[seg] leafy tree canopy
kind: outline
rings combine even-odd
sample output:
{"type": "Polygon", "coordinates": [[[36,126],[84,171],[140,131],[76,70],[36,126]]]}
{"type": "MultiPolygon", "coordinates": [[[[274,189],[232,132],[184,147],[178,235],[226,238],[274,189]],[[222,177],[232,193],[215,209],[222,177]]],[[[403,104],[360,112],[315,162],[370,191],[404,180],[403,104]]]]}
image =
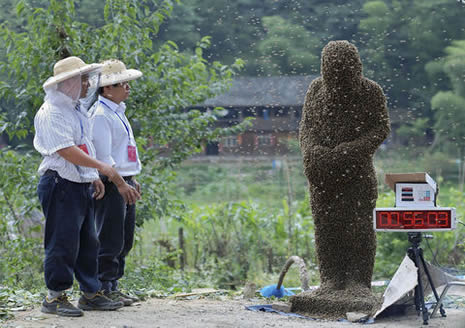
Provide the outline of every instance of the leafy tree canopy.
{"type": "Polygon", "coordinates": [[[102,13],[104,25],[98,26],[90,25],[77,19],[75,2],[71,0],[51,0],[46,8],[34,8],[28,1],[19,1],[16,7],[17,17],[25,17],[27,23],[18,31],[5,24],[1,25],[0,34],[2,42],[0,73],[8,77],[0,82],[0,97],[2,101],[3,128],[12,137],[23,138],[32,133],[33,118],[43,99],[42,83],[52,74],[54,62],[71,55],[80,56],[85,62],[99,62],[111,58],[122,59],[127,66],[141,70],[145,74],[141,79],[131,82],[132,92],[128,102],[128,114],[135,127],[139,145],[143,146],[142,159],[145,165],[144,180],[148,189],[142,208],[148,211],[148,217],[161,215],[170,208],[167,204],[168,190],[166,186],[173,167],[192,154],[202,150],[203,144],[225,134],[239,131],[243,126],[217,129],[211,128],[212,124],[224,112],[219,109],[203,112],[196,110],[186,111],[185,107],[194,106],[225,90],[233,75],[237,73],[243,65],[239,59],[229,67],[217,62],[209,63],[204,57],[204,52],[210,47],[210,38],[206,37],[199,40],[193,52],[181,53],[175,42],[167,41],[159,45],[153,42],[161,24],[171,13],[175,1],[142,0],[137,2],[118,0],[107,1],[102,13]]]}

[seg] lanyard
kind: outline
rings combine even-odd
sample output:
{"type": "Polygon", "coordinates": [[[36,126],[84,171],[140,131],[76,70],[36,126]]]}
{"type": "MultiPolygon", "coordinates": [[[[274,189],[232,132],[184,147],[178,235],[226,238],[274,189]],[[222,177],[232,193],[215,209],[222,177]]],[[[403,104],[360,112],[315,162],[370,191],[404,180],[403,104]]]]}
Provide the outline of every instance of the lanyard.
{"type": "Polygon", "coordinates": [[[128,135],[129,141],[131,140],[130,135],[129,129],[127,125],[124,121],[119,115],[116,111],[115,111],[108,105],[104,102],[102,101],[99,102],[101,103],[111,110],[120,120],[124,126],[126,130],[128,135]]]}
{"type": "MultiPolygon", "coordinates": [[[[76,113],[80,124],[81,134],[81,143],[84,137],[84,130],[81,118],[80,118],[79,114],[80,113],[76,113]]],[[[79,105],[78,103],[75,107],[75,110],[78,112],[79,112],[80,108],[79,110],[79,105]]]]}

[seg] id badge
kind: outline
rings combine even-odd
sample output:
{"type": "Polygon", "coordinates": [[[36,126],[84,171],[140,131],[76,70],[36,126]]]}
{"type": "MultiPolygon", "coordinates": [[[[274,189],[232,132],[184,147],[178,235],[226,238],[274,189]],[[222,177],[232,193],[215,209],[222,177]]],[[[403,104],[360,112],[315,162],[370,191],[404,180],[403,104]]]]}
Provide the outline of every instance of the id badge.
{"type": "Polygon", "coordinates": [[[86,144],[80,144],[82,145],[78,145],[78,149],[79,148],[88,155],[89,155],[89,154],[86,144]]]}
{"type": "Polygon", "coordinates": [[[136,162],[137,160],[137,156],[136,147],[131,145],[128,145],[128,160],[131,162],[136,162]]]}

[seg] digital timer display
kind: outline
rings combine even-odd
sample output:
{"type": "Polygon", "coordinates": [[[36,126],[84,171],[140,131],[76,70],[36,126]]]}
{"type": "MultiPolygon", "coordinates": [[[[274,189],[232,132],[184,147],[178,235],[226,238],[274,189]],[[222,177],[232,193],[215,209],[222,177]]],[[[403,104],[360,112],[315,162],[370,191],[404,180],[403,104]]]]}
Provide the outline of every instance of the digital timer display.
{"type": "Polygon", "coordinates": [[[424,209],[412,208],[376,208],[374,211],[374,228],[378,231],[442,231],[455,229],[455,208],[437,208],[424,209]]]}

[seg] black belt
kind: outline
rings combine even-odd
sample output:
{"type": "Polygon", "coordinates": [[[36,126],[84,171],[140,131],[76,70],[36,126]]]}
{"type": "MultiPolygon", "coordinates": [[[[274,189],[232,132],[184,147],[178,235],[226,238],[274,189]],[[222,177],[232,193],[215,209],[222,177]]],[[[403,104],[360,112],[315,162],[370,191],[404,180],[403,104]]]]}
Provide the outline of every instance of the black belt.
{"type": "Polygon", "coordinates": [[[48,171],[47,169],[43,175],[46,176],[51,176],[55,177],[59,176],[58,172],[54,170],[48,169],[48,171]]]}
{"type": "Polygon", "coordinates": [[[61,177],[60,176],[57,171],[49,169],[48,170],[47,169],[43,175],[46,176],[59,177],[61,179],[65,180],[70,183],[75,184],[82,185],[86,185],[86,186],[91,184],[90,182],[80,183],[68,180],[61,177]]]}
{"type": "MultiPolygon", "coordinates": [[[[107,176],[103,175],[100,175],[100,180],[101,178],[102,182],[107,183],[105,182],[110,182],[107,176]]],[[[123,176],[122,178],[127,182],[131,181],[133,178],[133,176],[123,176]]]]}

